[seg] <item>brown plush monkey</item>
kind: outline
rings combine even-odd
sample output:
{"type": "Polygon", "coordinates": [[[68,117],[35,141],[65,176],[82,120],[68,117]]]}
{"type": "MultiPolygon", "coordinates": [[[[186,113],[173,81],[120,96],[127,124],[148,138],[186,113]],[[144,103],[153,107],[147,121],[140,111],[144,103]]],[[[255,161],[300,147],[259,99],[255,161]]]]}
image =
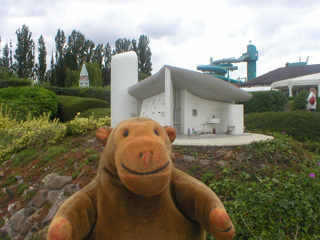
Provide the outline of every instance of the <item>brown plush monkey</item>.
{"type": "Polygon", "coordinates": [[[99,128],[96,134],[100,142],[106,145],[101,157],[98,173],[95,179],[82,189],[65,201],[56,214],[48,230],[47,239],[65,240],[70,239],[137,240],[204,240],[206,231],[210,232],[216,239],[221,240],[233,239],[235,232],[231,221],[220,200],[209,188],[199,181],[174,167],[171,160],[171,143],[175,140],[176,132],[172,127],[162,127],[156,122],[148,118],[137,117],[126,120],[120,123],[113,129],[109,127],[99,128]]]}

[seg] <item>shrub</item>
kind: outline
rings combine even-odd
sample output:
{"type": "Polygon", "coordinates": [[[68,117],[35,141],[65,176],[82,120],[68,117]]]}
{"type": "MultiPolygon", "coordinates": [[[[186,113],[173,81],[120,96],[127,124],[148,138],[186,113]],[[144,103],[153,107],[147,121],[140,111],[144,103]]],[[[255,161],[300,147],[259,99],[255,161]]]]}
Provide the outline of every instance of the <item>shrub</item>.
{"type": "Polygon", "coordinates": [[[287,100],[285,96],[282,92],[278,91],[267,91],[263,92],[256,92],[252,93],[252,97],[249,101],[242,103],[244,106],[244,113],[246,114],[250,113],[263,112],[276,111],[274,112],[284,111],[285,105],[287,102],[287,100]]]}
{"type": "Polygon", "coordinates": [[[107,116],[111,117],[110,116],[110,108],[92,108],[94,109],[89,109],[85,111],[80,113],[79,118],[90,118],[88,117],[93,116],[94,119],[105,118],[107,116]]]}
{"type": "Polygon", "coordinates": [[[3,88],[14,87],[31,86],[31,81],[28,79],[10,79],[8,80],[1,80],[0,83],[0,89],[3,88]]]}
{"type": "Polygon", "coordinates": [[[17,120],[26,120],[28,116],[33,117],[39,117],[45,113],[53,116],[57,113],[58,107],[58,102],[56,96],[53,92],[40,87],[10,87],[8,88],[0,89],[0,103],[2,103],[11,109],[11,113],[16,115],[17,120]]]}
{"type": "Polygon", "coordinates": [[[286,171],[281,171],[271,178],[267,177],[263,178],[243,172],[238,179],[231,179],[224,176],[218,181],[213,182],[210,186],[218,195],[224,197],[224,204],[235,225],[237,235],[237,239],[320,239],[320,229],[319,225],[314,223],[320,221],[319,210],[320,193],[318,190],[320,187],[320,183],[318,179],[309,177],[309,172],[293,173],[286,171]]]}
{"type": "Polygon", "coordinates": [[[296,140],[301,141],[320,141],[320,113],[313,113],[306,111],[293,111],[289,112],[277,112],[255,113],[245,115],[244,120],[246,130],[252,131],[273,132],[283,133],[288,134],[296,140]]]}
{"type": "Polygon", "coordinates": [[[45,88],[54,92],[58,95],[77,96],[77,97],[92,98],[99,99],[105,101],[110,102],[110,88],[94,87],[77,87],[65,88],[49,86],[45,86],[45,88]]]}
{"type": "Polygon", "coordinates": [[[62,122],[66,122],[71,120],[74,119],[78,112],[82,112],[92,108],[108,108],[111,106],[108,102],[96,99],[67,96],[57,96],[59,103],[59,114],[58,112],[59,117],[62,122]]]}
{"type": "Polygon", "coordinates": [[[79,115],[78,113],[74,120],[70,121],[65,124],[67,128],[67,135],[82,134],[84,134],[89,131],[98,129],[101,126],[110,126],[111,120],[110,118],[106,116],[107,117],[96,119],[94,119],[92,115],[88,118],[78,118],[78,114],[79,115]]]}
{"type": "Polygon", "coordinates": [[[38,118],[29,118],[22,122],[17,121],[14,117],[10,116],[10,114],[2,114],[0,110],[0,160],[3,160],[7,155],[23,150],[21,149],[39,148],[47,144],[52,144],[57,142],[65,136],[67,127],[55,120],[51,122],[48,115],[44,115],[38,118]]]}
{"type": "Polygon", "coordinates": [[[295,97],[292,108],[292,110],[305,110],[306,108],[307,101],[306,100],[309,94],[307,90],[303,89],[304,90],[301,90],[299,94],[295,97]]]}

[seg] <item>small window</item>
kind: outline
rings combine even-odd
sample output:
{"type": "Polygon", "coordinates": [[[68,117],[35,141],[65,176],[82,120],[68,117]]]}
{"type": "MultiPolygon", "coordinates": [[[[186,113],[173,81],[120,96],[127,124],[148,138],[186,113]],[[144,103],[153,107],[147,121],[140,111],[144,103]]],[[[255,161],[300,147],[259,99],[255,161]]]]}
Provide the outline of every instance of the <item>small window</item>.
{"type": "Polygon", "coordinates": [[[192,116],[197,116],[197,109],[193,109],[192,112],[192,116]]]}

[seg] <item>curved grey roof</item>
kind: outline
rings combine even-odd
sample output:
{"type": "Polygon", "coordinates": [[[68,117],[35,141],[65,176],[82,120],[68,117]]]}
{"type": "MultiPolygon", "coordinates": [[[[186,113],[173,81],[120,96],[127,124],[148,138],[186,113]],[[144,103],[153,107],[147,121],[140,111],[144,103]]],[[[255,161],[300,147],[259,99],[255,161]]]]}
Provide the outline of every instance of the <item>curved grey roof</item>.
{"type": "Polygon", "coordinates": [[[244,91],[237,87],[218,78],[205,74],[193,71],[170,66],[165,65],[155,74],[139,82],[128,88],[128,93],[135,98],[141,100],[148,98],[161,93],[165,91],[165,68],[170,70],[173,86],[175,89],[180,90],[186,89],[187,90],[194,95],[205,99],[217,101],[228,102],[244,102],[250,100],[252,96],[251,94],[244,91]]]}

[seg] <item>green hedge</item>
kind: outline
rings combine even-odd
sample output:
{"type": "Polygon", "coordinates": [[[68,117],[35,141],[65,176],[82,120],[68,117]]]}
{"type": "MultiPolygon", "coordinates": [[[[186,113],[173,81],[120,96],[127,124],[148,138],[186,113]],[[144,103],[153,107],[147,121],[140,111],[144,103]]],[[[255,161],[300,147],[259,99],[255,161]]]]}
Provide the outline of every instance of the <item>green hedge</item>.
{"type": "Polygon", "coordinates": [[[10,79],[8,80],[0,80],[0,89],[4,88],[13,87],[30,86],[31,86],[31,81],[28,79],[10,79]]]}
{"type": "Polygon", "coordinates": [[[103,101],[98,99],[69,96],[59,95],[61,96],[57,96],[59,103],[59,109],[58,113],[59,117],[62,122],[66,122],[74,119],[76,115],[80,112],[80,113],[92,108],[110,108],[110,104],[106,101],[103,101]]]}
{"type": "Polygon", "coordinates": [[[273,132],[283,133],[288,134],[298,141],[320,141],[320,112],[313,113],[306,111],[292,111],[290,112],[276,112],[254,113],[245,115],[244,120],[246,130],[250,131],[273,132]]]}
{"type": "Polygon", "coordinates": [[[255,92],[251,93],[252,97],[249,101],[242,103],[244,106],[244,113],[246,114],[250,113],[263,112],[276,111],[274,112],[284,111],[285,105],[287,103],[287,99],[283,93],[279,91],[264,91],[262,92],[255,92]]]}
{"type": "Polygon", "coordinates": [[[105,118],[106,116],[110,117],[110,108],[91,108],[93,109],[89,109],[83,112],[77,117],[82,118],[90,118],[88,117],[93,116],[94,119],[105,118]]]}
{"type": "Polygon", "coordinates": [[[41,87],[35,87],[12,87],[0,89],[0,103],[11,110],[11,114],[16,116],[17,120],[26,120],[28,116],[35,117],[40,116],[46,113],[53,117],[56,115],[58,108],[58,101],[54,92],[45,89],[41,87]]]}
{"type": "Polygon", "coordinates": [[[100,99],[101,100],[110,102],[110,91],[108,88],[96,87],[77,87],[67,88],[48,86],[44,86],[45,88],[54,92],[58,95],[76,96],[78,97],[91,98],[100,99]]]}

